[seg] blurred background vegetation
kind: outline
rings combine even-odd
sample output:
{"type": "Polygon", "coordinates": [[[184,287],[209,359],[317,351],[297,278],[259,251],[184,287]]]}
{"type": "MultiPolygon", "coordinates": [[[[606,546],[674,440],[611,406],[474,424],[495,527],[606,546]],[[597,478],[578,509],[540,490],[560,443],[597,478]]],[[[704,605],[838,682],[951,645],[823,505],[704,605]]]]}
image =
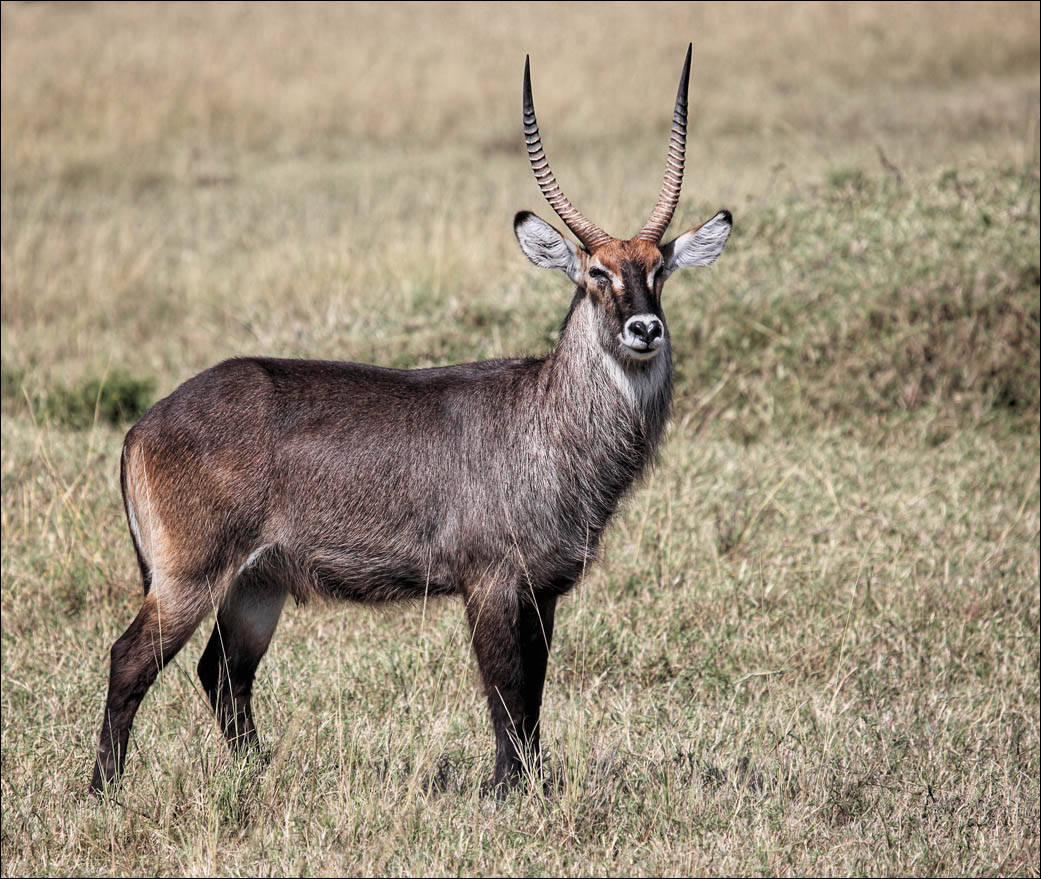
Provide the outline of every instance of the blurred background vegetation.
{"type": "Polygon", "coordinates": [[[3,872],[446,873],[1038,873],[1039,369],[1039,4],[129,4],[2,3],[0,255],[3,443],[3,872]],[[520,118],[520,75],[528,52],[543,138],[557,177],[576,206],[616,236],[642,226],[660,186],[676,79],[689,40],[695,44],[687,173],[675,233],[729,207],[736,225],[725,255],[712,269],[676,274],[665,293],[678,377],[673,428],[655,475],[618,518],[600,564],[562,608],[547,690],[547,736],[559,789],[548,799],[532,789],[497,812],[477,792],[490,767],[490,737],[457,607],[289,611],[261,670],[259,716],[271,766],[242,765],[225,756],[191,673],[195,641],[141,708],[122,805],[97,806],[84,796],[107,673],[107,648],[132,618],[140,589],[118,498],[118,454],[124,426],[186,378],[225,357],[252,354],[345,359],[408,367],[548,351],[571,298],[566,281],[528,265],[512,238],[512,214],[527,207],[550,219],[525,159],[520,118]]]}

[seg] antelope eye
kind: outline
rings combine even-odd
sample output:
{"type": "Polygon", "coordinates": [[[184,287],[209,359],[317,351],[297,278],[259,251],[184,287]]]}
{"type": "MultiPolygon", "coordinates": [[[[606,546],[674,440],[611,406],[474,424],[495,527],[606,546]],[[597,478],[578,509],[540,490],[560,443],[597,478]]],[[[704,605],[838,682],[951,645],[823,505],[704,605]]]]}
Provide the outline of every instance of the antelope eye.
{"type": "Polygon", "coordinates": [[[591,269],[589,274],[592,279],[596,281],[598,288],[602,291],[606,290],[610,280],[608,275],[603,271],[599,269],[591,269]]]}

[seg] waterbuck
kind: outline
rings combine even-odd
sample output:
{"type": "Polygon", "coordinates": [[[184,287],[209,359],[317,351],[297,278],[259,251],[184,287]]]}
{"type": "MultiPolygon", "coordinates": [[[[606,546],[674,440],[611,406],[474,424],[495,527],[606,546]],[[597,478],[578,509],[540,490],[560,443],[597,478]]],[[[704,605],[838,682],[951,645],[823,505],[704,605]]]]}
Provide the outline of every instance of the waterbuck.
{"type": "Polygon", "coordinates": [[[661,304],[663,282],[680,267],[712,264],[724,247],[733,223],[727,210],[664,245],[660,243],[678,202],[684,166],[690,47],[677,92],[664,183],[649,221],[630,241],[613,238],[576,211],[558,186],[542,147],[525,60],[522,115],[529,159],[543,195],[581,244],[577,246],[531,212],[518,213],[513,225],[521,250],[537,266],[561,270],[577,285],[557,343],[546,357],[496,360],[428,369],[397,370],[344,362],[255,358],[230,359],[192,378],[151,408],[126,436],[121,457],[121,482],[125,511],[144,584],[144,606],[111,650],[109,687],[91,789],[98,792],[117,779],[124,766],[132,720],[149,686],[211,610],[217,612],[213,631],[197,670],[228,742],[237,749],[257,742],[250,697],[254,678],[288,594],[301,602],[317,596],[370,603],[456,594],[462,596],[495,733],[495,789],[514,783],[524,765],[538,765],[540,709],[557,599],[573,587],[594,558],[604,529],[623,497],[653,459],[669,413],[672,369],[669,335],[661,304]]]}

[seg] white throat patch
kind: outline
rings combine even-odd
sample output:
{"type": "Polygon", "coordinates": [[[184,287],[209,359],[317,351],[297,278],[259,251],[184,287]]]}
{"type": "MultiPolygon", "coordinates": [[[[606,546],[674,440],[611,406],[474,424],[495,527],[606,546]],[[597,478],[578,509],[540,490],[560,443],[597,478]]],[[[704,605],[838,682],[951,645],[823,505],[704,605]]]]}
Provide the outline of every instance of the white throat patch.
{"type": "Polygon", "coordinates": [[[665,352],[660,352],[655,358],[653,363],[644,368],[630,370],[625,368],[615,357],[598,344],[597,349],[608,376],[630,405],[638,409],[643,409],[660,390],[666,377],[667,361],[665,352]]]}

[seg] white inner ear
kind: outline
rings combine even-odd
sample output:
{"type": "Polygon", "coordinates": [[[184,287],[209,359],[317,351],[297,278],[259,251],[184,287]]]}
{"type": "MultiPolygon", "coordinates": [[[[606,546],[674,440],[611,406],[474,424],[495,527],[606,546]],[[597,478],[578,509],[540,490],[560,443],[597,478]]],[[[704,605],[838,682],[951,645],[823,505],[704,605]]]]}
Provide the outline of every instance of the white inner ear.
{"type": "Polygon", "coordinates": [[[666,278],[679,268],[708,265],[714,262],[722,252],[731,232],[732,226],[732,218],[728,211],[721,211],[699,228],[684,233],[662,248],[664,263],[662,269],[666,278]]]}
{"type": "Polygon", "coordinates": [[[581,276],[581,265],[576,247],[553,227],[534,214],[528,213],[519,217],[514,229],[520,247],[531,262],[540,267],[563,270],[574,282],[579,283],[581,276]]]}

